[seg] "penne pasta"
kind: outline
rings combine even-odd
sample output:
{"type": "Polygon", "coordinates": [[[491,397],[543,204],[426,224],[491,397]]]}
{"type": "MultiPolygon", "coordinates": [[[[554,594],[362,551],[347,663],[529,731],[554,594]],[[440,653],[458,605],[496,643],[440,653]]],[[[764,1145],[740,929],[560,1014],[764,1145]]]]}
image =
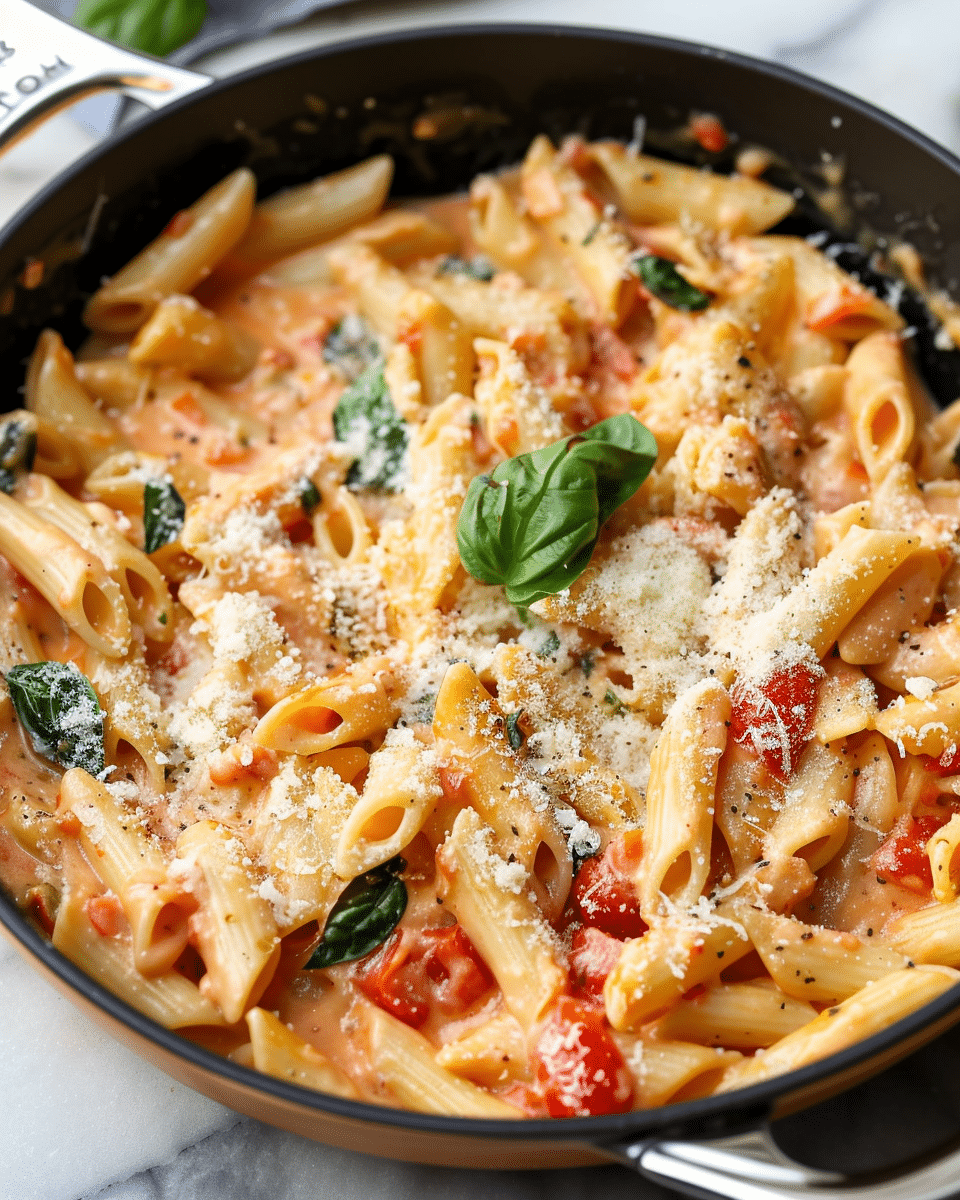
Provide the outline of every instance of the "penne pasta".
{"type": "Polygon", "coordinates": [[[171,295],[191,292],[242,237],[250,221],[256,187],[253,172],[241,167],[208,191],[193,205],[173,218],[157,239],[102,286],[89,301],[84,313],[85,323],[96,332],[124,335],[134,333],[147,321],[160,301],[171,295]]]}
{"type": "MultiPolygon", "coordinates": [[[[475,1119],[609,1116],[711,1096],[807,1065],[889,1027],[960,981],[960,494],[957,404],[936,416],[905,347],[901,314],[812,239],[767,233],[794,210],[795,197],[759,181],[752,151],[734,176],[658,158],[617,142],[536,137],[516,167],[475,178],[468,193],[387,203],[395,164],[385,153],[256,201],[254,175],[244,167],[205,193],[91,296],[84,315],[92,334],[74,356],[57,331],[43,331],[25,373],[23,406],[0,421],[0,884],[55,947],[139,1012],[266,1075],[343,1099],[475,1119]]],[[[432,108],[412,124],[414,143],[464,115],[432,108]]]]}

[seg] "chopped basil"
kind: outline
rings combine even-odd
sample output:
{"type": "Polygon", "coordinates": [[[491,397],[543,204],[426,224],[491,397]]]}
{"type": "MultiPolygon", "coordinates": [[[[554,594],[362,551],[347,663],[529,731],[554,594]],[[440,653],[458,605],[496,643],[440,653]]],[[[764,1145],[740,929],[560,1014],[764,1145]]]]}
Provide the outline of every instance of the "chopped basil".
{"type": "Polygon", "coordinates": [[[537,658],[545,659],[552,657],[560,648],[560,641],[556,632],[551,630],[547,637],[541,645],[536,651],[537,658]]]}
{"type": "Polygon", "coordinates": [[[657,445],[649,430],[628,413],[605,419],[582,433],[500,463],[490,475],[479,475],[471,481],[458,523],[457,539],[461,559],[468,573],[485,584],[504,584],[508,601],[522,608],[570,586],[586,570],[602,526],[615,510],[634,495],[656,461],[657,445]]]}
{"type": "Polygon", "coordinates": [[[298,494],[300,502],[306,516],[311,516],[321,502],[321,496],[314,482],[307,477],[300,479],[298,487],[298,494]]]}
{"type": "Polygon", "coordinates": [[[324,342],[322,354],[324,361],[336,367],[351,383],[368,369],[381,363],[383,358],[380,346],[366,322],[356,314],[347,314],[331,331],[324,342]]]}
{"type": "Polygon", "coordinates": [[[437,694],[433,692],[428,692],[412,700],[412,719],[414,723],[431,724],[434,719],[437,694]]]}
{"type": "Polygon", "coordinates": [[[408,439],[407,425],[394,407],[381,367],[371,367],[356,379],[341,395],[333,414],[333,422],[336,439],[347,446],[356,455],[347,476],[347,486],[353,490],[368,489],[391,491],[398,490],[404,472],[408,439]]]}
{"type": "Polygon", "coordinates": [[[66,768],[81,767],[93,776],[101,776],[105,766],[104,737],[104,714],[89,680],[71,663],[46,661],[15,666],[6,674],[6,681],[17,717],[29,735],[35,752],[66,768]]]}
{"type": "Polygon", "coordinates": [[[592,828],[589,832],[592,836],[575,843],[571,841],[570,848],[572,863],[572,871],[575,876],[585,862],[594,857],[599,853],[601,842],[600,834],[592,828]]]}
{"type": "Polygon", "coordinates": [[[506,716],[506,732],[509,744],[514,751],[519,751],[525,740],[525,735],[519,724],[521,716],[523,715],[523,709],[520,709],[506,716]]]}
{"type": "Polygon", "coordinates": [[[590,245],[602,228],[603,223],[602,218],[594,224],[581,241],[581,245],[585,247],[590,245]]]}
{"type": "Polygon", "coordinates": [[[706,308],[710,303],[712,297],[687,281],[672,262],[667,259],[652,255],[638,255],[631,260],[631,267],[651,293],[667,305],[681,311],[699,311],[706,308]]]}
{"type": "Polygon", "coordinates": [[[37,446],[36,420],[29,412],[8,417],[0,426],[0,490],[10,494],[20,476],[32,470],[37,446]]]}
{"type": "Polygon", "coordinates": [[[166,56],[195,37],[202,27],[207,14],[206,0],[81,0],[73,15],[74,23],[88,29],[99,36],[160,57],[166,56]]]}
{"type": "Polygon", "coordinates": [[[619,696],[608,687],[602,702],[610,707],[614,715],[622,715],[627,711],[627,707],[619,696]]]}
{"type": "Polygon", "coordinates": [[[167,480],[147,483],[144,488],[144,549],[147,555],[178,539],[183,526],[186,508],[183,500],[171,481],[167,480]]]}
{"type": "Polygon", "coordinates": [[[306,969],[324,968],[363,957],[382,944],[395,929],[406,908],[408,897],[406,887],[400,876],[406,866],[404,858],[397,857],[363,874],[352,881],[338,899],[329,915],[319,944],[306,965],[306,969]]]}
{"type": "Polygon", "coordinates": [[[596,658],[595,654],[593,650],[588,650],[582,654],[580,661],[580,666],[585,678],[589,678],[595,666],[596,658]]]}
{"type": "Polygon", "coordinates": [[[484,255],[478,255],[470,259],[465,259],[459,256],[451,255],[442,259],[437,268],[438,275],[459,275],[483,282],[488,282],[495,276],[495,267],[489,258],[484,255]]]}

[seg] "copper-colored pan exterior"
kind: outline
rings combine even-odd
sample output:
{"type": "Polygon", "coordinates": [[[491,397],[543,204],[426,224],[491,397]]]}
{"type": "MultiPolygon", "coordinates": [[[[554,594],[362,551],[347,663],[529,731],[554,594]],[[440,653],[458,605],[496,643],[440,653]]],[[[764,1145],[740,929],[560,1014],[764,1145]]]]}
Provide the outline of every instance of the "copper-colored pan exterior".
{"type": "MultiPolygon", "coordinates": [[[[477,172],[517,160],[534,132],[630,138],[636,117],[645,115],[653,139],[681,126],[692,109],[717,112],[743,143],[761,144],[781,157],[780,181],[817,192],[824,153],[845,163],[849,229],[908,233],[944,284],[960,273],[960,164],[947,152],[869,106],[785,70],[703,48],[637,35],[575,29],[487,28],[397,35],[299,56],[212,86],[113,141],[50,187],[0,235],[0,369],[13,381],[40,328],[53,323],[77,342],[82,299],[164,225],[171,215],[235,165],[250,164],[267,192],[346,164],[377,149],[396,154],[398,194],[438,193],[463,187],[477,172]],[[443,139],[417,141],[416,117],[440,99],[475,114],[443,139]],[[46,263],[41,286],[26,287],[23,265],[33,257],[46,263]]],[[[624,1148],[662,1137],[718,1138],[812,1105],[887,1067],[960,1020],[960,996],[955,990],[888,1031],[819,1064],[744,1091],[647,1112],[560,1121],[493,1122],[401,1112],[330,1097],[258,1075],[161,1029],[92,982],[46,943],[1,894],[0,922],[19,949],[57,987],[121,1040],[174,1077],[232,1108],[309,1137],[351,1149],[414,1161],[497,1168],[572,1166],[624,1159],[624,1148]]],[[[918,328],[919,363],[934,393],[951,400],[960,390],[960,355],[935,351],[932,331],[920,310],[909,315],[918,328]]]]}

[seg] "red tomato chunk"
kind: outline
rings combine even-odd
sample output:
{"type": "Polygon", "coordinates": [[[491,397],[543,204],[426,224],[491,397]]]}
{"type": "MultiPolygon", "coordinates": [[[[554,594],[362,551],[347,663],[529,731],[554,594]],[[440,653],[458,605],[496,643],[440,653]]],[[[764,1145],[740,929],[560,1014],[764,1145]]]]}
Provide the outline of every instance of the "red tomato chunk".
{"type": "Polygon", "coordinates": [[[951,744],[938,758],[923,755],[923,766],[926,771],[938,777],[946,777],[960,773],[960,747],[951,744]]]}
{"type": "Polygon", "coordinates": [[[788,781],[795,769],[801,753],[811,735],[818,697],[819,678],[809,666],[799,663],[775,671],[760,685],[738,680],[732,691],[731,735],[740,745],[753,750],[771,773],[782,782],[788,781]]]}
{"type": "Polygon", "coordinates": [[[629,1111],[632,1105],[632,1083],[623,1058],[607,1027],[602,1011],[589,1002],[562,995],[544,1022],[533,1046],[532,1059],[535,1070],[535,1087],[552,1117],[599,1115],[629,1111]]]}
{"type": "Polygon", "coordinates": [[[395,930],[380,950],[362,962],[355,977],[357,986],[371,1001],[403,1022],[417,1028],[424,1024],[435,1007],[447,1015],[461,1014],[493,985],[493,977],[470,940],[459,924],[416,932],[395,930]]]}
{"type": "Polygon", "coordinates": [[[571,898],[576,915],[583,925],[597,929],[614,938],[623,939],[641,936],[649,928],[640,915],[633,882],[642,852],[642,834],[638,829],[614,838],[608,845],[603,854],[585,861],[574,879],[571,898]]]}
{"type": "Polygon", "coordinates": [[[574,990],[581,990],[589,996],[600,1001],[602,997],[605,980],[619,959],[624,943],[594,927],[582,927],[576,929],[573,935],[570,959],[570,971],[574,990]]]}
{"type": "Polygon", "coordinates": [[[878,876],[885,881],[894,882],[905,888],[918,894],[925,895],[931,891],[933,884],[930,862],[926,854],[926,844],[935,832],[948,822],[952,814],[948,813],[943,816],[929,815],[918,817],[904,816],[874,854],[873,863],[878,876]]]}

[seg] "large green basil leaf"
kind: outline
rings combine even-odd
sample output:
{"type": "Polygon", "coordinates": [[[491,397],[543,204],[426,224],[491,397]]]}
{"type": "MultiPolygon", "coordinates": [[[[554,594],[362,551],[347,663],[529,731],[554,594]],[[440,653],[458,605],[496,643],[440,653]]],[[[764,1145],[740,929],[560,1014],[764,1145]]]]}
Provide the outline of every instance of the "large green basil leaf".
{"type": "Polygon", "coordinates": [[[186,510],[185,503],[172,482],[165,480],[147,483],[144,489],[144,522],[145,552],[149,554],[177,539],[182,529],[186,510]]]}
{"type": "Polygon", "coordinates": [[[650,254],[644,254],[632,258],[630,265],[649,291],[665,304],[680,311],[701,311],[710,305],[711,297],[685,279],[670,260],[650,254]]]}
{"type": "Polygon", "coordinates": [[[320,943],[306,965],[306,969],[324,968],[361,958],[385,942],[396,927],[407,907],[407,887],[399,876],[407,865],[401,857],[396,858],[359,876],[351,882],[336,902],[328,917],[320,943]]]}
{"type": "Polygon", "coordinates": [[[619,506],[632,497],[651,470],[657,455],[656,442],[649,430],[628,413],[606,419],[580,434],[500,463],[491,474],[472,479],[458,522],[458,548],[465,568],[475,578],[487,584],[503,584],[510,603],[524,607],[570,586],[587,567],[602,525],[619,506]]]}
{"type": "Polygon", "coordinates": [[[341,394],[333,414],[333,425],[337,441],[349,445],[356,456],[347,476],[347,486],[354,490],[369,489],[393,491],[398,489],[405,465],[408,440],[407,425],[393,405],[381,366],[372,366],[365,371],[341,394]]]}
{"type": "Polygon", "coordinates": [[[88,29],[99,36],[160,57],[168,55],[193,38],[200,31],[207,14],[206,0],[80,0],[73,17],[74,23],[88,29]]]}
{"type": "Polygon", "coordinates": [[[73,664],[46,661],[15,666],[5,676],[16,715],[29,735],[36,752],[65,768],[81,767],[96,778],[104,771],[104,716],[97,697],[88,679],[73,664]]]}

